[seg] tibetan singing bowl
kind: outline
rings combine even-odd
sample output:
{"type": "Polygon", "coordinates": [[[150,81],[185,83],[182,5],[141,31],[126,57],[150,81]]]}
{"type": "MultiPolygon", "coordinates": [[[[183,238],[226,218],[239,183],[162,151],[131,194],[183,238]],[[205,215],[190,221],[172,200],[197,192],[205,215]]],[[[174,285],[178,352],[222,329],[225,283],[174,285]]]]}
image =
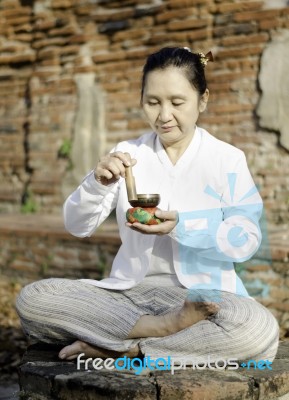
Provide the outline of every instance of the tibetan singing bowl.
{"type": "Polygon", "coordinates": [[[160,195],[158,194],[137,194],[138,199],[136,200],[129,200],[130,205],[133,207],[155,207],[159,204],[160,200],[160,195]]]}

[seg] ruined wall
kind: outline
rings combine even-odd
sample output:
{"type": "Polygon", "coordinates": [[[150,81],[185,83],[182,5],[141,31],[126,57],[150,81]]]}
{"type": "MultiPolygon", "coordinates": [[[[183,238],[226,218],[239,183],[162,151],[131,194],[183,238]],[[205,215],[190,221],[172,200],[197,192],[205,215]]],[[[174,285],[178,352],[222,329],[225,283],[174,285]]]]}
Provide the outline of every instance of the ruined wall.
{"type": "Polygon", "coordinates": [[[216,62],[206,67],[211,95],[208,109],[199,123],[216,136],[245,150],[253,176],[260,187],[265,202],[268,222],[273,226],[286,223],[288,212],[288,196],[289,170],[288,152],[279,145],[279,132],[260,127],[256,113],[261,94],[258,79],[263,52],[270,42],[289,29],[289,7],[285,6],[286,1],[190,0],[127,0],[117,1],[93,0],[0,0],[0,11],[0,211],[16,212],[22,207],[22,211],[58,212],[69,189],[75,186],[84,170],[98,160],[99,155],[108,150],[119,140],[135,137],[149,129],[142,116],[139,100],[141,67],[147,55],[162,46],[170,45],[189,46],[198,51],[213,50],[216,62]]]}
{"type": "Polygon", "coordinates": [[[107,240],[107,248],[95,248],[95,242],[58,238],[54,220],[50,218],[49,232],[43,235],[42,218],[30,216],[22,230],[17,211],[60,214],[63,201],[68,192],[74,188],[88,169],[119,140],[136,137],[149,129],[143,118],[139,103],[141,69],[147,55],[163,46],[189,46],[196,51],[212,50],[216,61],[207,65],[207,76],[211,95],[208,110],[203,114],[199,124],[218,137],[235,145],[245,151],[250,169],[264,199],[266,215],[264,232],[270,231],[264,238],[260,257],[248,266],[237,266],[237,270],[252,295],[273,311],[281,325],[283,336],[289,337],[288,213],[289,185],[288,124],[284,123],[288,117],[288,55],[289,9],[287,0],[117,0],[0,0],[0,194],[1,240],[0,271],[8,276],[33,279],[43,276],[75,276],[79,273],[94,274],[100,269],[98,254],[108,255],[108,268],[118,245],[107,240]],[[285,71],[283,79],[278,78],[280,70],[285,71]],[[9,214],[5,220],[3,213],[9,214]]]}

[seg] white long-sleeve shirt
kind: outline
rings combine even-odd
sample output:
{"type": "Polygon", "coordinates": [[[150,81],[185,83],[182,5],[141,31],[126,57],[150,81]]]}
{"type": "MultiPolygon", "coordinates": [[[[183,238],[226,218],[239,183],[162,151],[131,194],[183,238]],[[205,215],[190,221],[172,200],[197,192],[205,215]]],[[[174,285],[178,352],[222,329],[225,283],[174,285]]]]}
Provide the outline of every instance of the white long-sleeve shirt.
{"type": "MultiPolygon", "coordinates": [[[[187,288],[217,289],[249,296],[240,278],[236,275],[233,263],[247,260],[257,251],[261,240],[261,232],[258,224],[262,210],[262,201],[248,169],[244,153],[233,146],[217,139],[201,128],[197,127],[191,143],[174,166],[155,132],[149,133],[137,139],[119,143],[112,151],[128,152],[137,162],[133,169],[138,193],[158,193],[162,196],[158,207],[162,210],[177,210],[179,214],[179,222],[172,232],[165,238],[171,242],[174,270],[180,283],[187,288]]],[[[82,281],[104,288],[119,290],[131,288],[144,279],[150,267],[154,245],[160,238],[156,235],[143,234],[125,226],[127,209],[131,207],[127,199],[125,181],[122,177],[115,183],[106,187],[95,180],[92,170],[76,190],[69,196],[64,205],[64,218],[66,229],[72,234],[79,237],[90,236],[115,208],[121,241],[121,246],[114,260],[109,278],[101,280],[82,279],[82,281]]]]}

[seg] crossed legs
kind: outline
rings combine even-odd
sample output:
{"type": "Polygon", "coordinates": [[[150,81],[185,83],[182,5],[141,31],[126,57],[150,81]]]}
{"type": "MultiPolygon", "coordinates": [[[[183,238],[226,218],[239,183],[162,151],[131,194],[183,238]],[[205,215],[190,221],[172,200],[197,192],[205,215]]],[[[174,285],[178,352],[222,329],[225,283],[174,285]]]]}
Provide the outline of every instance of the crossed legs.
{"type": "Polygon", "coordinates": [[[36,282],[23,288],[16,302],[16,306],[24,330],[29,337],[40,342],[64,344],[59,356],[69,360],[75,358],[81,353],[85,353],[86,357],[116,358],[124,356],[135,357],[140,354],[139,348],[144,355],[148,354],[155,358],[170,354],[176,357],[209,355],[216,358],[227,356],[243,360],[252,358],[273,360],[277,352],[279,337],[279,329],[277,321],[269,311],[256,301],[238,296],[232,293],[215,291],[188,291],[182,288],[174,287],[158,288],[141,285],[123,292],[106,290],[72,280],[55,278],[36,282]]]}
{"type": "MultiPolygon", "coordinates": [[[[214,314],[219,310],[219,306],[215,303],[211,302],[193,302],[186,299],[183,306],[179,311],[174,311],[161,316],[145,315],[141,316],[128,335],[127,339],[154,337],[162,337],[170,335],[180,331],[214,314]]],[[[85,357],[99,357],[103,358],[110,357],[121,357],[125,356],[130,357],[136,357],[141,353],[138,345],[126,352],[121,353],[100,348],[79,340],[78,340],[70,345],[66,346],[60,351],[59,356],[62,359],[66,359],[71,360],[76,358],[81,353],[85,353],[85,357]]]]}

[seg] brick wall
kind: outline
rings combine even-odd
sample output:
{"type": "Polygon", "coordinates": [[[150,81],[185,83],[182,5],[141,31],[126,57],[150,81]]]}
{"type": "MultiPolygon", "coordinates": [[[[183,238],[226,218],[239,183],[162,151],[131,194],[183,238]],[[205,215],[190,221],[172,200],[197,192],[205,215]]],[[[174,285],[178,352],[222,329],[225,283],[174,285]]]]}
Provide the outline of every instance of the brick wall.
{"type": "MultiPolygon", "coordinates": [[[[267,44],[281,32],[289,29],[289,7],[271,8],[276,3],[265,0],[254,1],[224,0],[111,0],[0,0],[0,213],[14,213],[19,211],[22,203],[26,203],[26,211],[36,206],[39,213],[59,213],[64,199],[62,186],[72,166],[64,149],[73,138],[78,100],[75,78],[77,74],[93,73],[97,83],[105,93],[107,140],[106,146],[107,152],[117,141],[138,136],[150,128],[143,119],[139,103],[141,70],[146,56],[163,46],[189,46],[196,51],[212,50],[216,61],[207,65],[207,77],[211,95],[208,109],[202,116],[199,124],[221,139],[233,144],[245,151],[250,169],[263,197],[272,248],[273,270],[261,260],[256,269],[247,269],[245,279],[257,287],[259,282],[262,296],[266,297],[266,284],[274,288],[266,301],[275,309],[285,330],[289,328],[288,256],[288,230],[289,162],[288,152],[280,146],[278,133],[260,128],[255,111],[261,95],[257,85],[261,55],[267,44]]],[[[27,239],[17,241],[25,257],[27,239]]],[[[11,260],[15,270],[20,272],[25,260],[20,258],[20,265],[11,260]]],[[[17,246],[13,237],[8,246],[17,246]]]]}
{"type": "Polygon", "coordinates": [[[139,101],[141,68],[146,56],[153,51],[165,45],[191,46],[196,51],[213,50],[216,61],[206,68],[211,95],[208,109],[199,123],[218,137],[243,149],[246,153],[251,170],[264,198],[269,222],[280,224],[285,222],[288,211],[288,179],[280,170],[280,165],[288,167],[288,154],[278,144],[278,134],[261,130],[254,113],[260,96],[257,81],[261,54],[268,42],[281,31],[289,28],[289,8],[268,9],[268,1],[173,0],[153,1],[124,0],[118,1],[52,0],[48,1],[12,0],[2,0],[0,6],[0,124],[1,156],[0,211],[12,212],[19,209],[21,203],[32,197],[40,212],[51,212],[58,210],[63,201],[61,186],[70,164],[60,153],[61,146],[73,137],[74,121],[78,99],[74,80],[75,74],[93,72],[97,81],[106,94],[107,150],[111,148],[118,140],[137,136],[149,129],[138,106],[139,101]]]}
{"type": "MultiPolygon", "coordinates": [[[[251,171],[264,199],[270,238],[272,266],[267,255],[239,272],[254,296],[273,310],[282,328],[282,336],[289,337],[288,241],[289,155],[280,145],[278,133],[265,130],[259,126],[256,111],[260,96],[258,77],[262,52],[268,43],[281,31],[289,29],[289,7],[282,6],[287,1],[263,0],[256,1],[222,0],[54,0],[0,0],[0,213],[15,214],[24,202],[26,211],[36,208],[39,214],[59,213],[64,197],[62,188],[72,166],[67,156],[74,133],[76,112],[79,99],[75,79],[78,74],[94,74],[97,84],[105,94],[107,139],[106,150],[110,149],[117,141],[138,136],[149,129],[143,118],[139,103],[141,68],[147,55],[163,46],[189,46],[196,51],[213,51],[216,62],[207,65],[207,76],[211,95],[208,110],[203,114],[199,124],[218,137],[235,145],[245,151],[251,171]]],[[[36,227],[33,233],[26,231],[26,226],[17,228],[20,220],[16,216],[14,223],[2,220],[1,243],[0,271],[10,278],[22,276],[29,280],[50,276],[86,277],[100,277],[104,261],[99,255],[106,255],[106,262],[109,266],[119,243],[108,238],[106,245],[90,239],[74,241],[67,235],[55,238],[55,225],[46,233],[36,227]]]]}

